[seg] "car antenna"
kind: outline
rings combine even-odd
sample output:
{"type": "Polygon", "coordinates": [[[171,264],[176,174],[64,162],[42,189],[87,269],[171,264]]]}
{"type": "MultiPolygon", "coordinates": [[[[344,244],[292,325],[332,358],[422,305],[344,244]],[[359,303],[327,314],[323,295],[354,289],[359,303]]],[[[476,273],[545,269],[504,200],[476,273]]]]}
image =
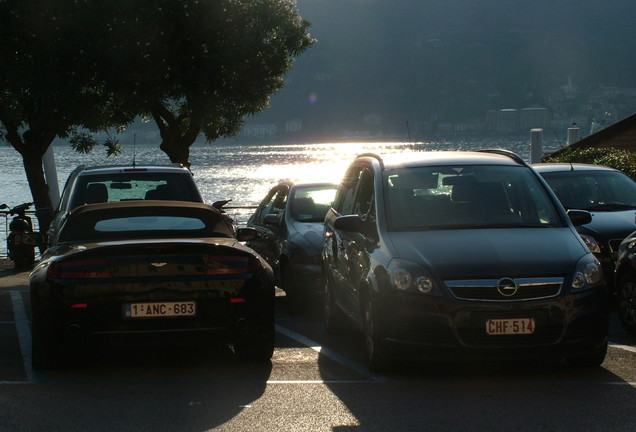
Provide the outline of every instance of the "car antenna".
{"type": "Polygon", "coordinates": [[[136,132],[134,132],[133,135],[133,158],[132,165],[134,169],[136,166],[136,132]]]}

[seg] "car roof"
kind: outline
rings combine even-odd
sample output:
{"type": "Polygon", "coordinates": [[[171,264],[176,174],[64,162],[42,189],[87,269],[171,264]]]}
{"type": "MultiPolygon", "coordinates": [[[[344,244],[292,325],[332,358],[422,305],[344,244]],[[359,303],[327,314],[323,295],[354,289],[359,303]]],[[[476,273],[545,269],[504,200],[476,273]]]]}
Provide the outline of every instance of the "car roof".
{"type": "Polygon", "coordinates": [[[606,166],[599,165],[580,163],[540,163],[538,164],[533,164],[532,166],[538,173],[553,172],[585,171],[620,171],[606,166]]]}
{"type": "Polygon", "coordinates": [[[385,169],[390,169],[431,165],[453,165],[457,164],[462,165],[498,165],[517,166],[526,164],[519,156],[514,153],[503,150],[490,150],[486,151],[433,151],[411,152],[381,156],[370,154],[364,154],[358,155],[358,159],[366,158],[378,160],[385,169]]]}
{"type": "Polygon", "coordinates": [[[290,185],[295,189],[316,187],[329,186],[338,186],[338,183],[334,182],[297,182],[290,185]]]}

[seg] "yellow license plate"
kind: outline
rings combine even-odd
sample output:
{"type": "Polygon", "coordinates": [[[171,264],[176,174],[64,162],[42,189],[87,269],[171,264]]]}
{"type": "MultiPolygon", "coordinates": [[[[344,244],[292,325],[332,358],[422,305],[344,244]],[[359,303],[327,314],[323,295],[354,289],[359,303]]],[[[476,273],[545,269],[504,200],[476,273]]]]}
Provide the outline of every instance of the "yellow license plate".
{"type": "Polygon", "coordinates": [[[196,302],[192,301],[185,301],[181,302],[160,302],[138,303],[128,303],[124,304],[123,313],[125,318],[149,318],[172,317],[196,316],[196,302]]]}
{"type": "Polygon", "coordinates": [[[486,332],[490,335],[514,335],[533,334],[535,331],[535,320],[532,318],[519,318],[515,319],[491,319],[486,321],[486,332]]]}

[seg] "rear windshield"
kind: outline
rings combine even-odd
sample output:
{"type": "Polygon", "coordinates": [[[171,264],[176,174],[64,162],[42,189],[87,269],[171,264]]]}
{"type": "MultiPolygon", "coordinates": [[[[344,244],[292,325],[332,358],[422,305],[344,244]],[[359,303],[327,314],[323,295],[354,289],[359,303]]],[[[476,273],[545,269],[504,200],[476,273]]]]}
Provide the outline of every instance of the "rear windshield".
{"type": "Polygon", "coordinates": [[[221,214],[210,209],[155,207],[127,208],[118,209],[104,209],[71,213],[62,227],[59,237],[57,242],[76,241],[99,241],[125,239],[171,238],[189,238],[234,237],[233,230],[225,217],[221,214]]]}
{"type": "Polygon", "coordinates": [[[544,187],[528,168],[513,166],[478,166],[419,167],[399,169],[388,172],[385,183],[387,194],[387,210],[390,231],[434,229],[518,227],[542,227],[565,226],[559,213],[544,187]]]}
{"type": "Polygon", "coordinates": [[[79,177],[72,193],[70,209],[86,204],[134,200],[171,200],[197,202],[201,202],[202,200],[194,182],[189,174],[160,172],[156,173],[144,172],[125,172],[121,173],[112,173],[100,175],[88,175],[79,177]]]}

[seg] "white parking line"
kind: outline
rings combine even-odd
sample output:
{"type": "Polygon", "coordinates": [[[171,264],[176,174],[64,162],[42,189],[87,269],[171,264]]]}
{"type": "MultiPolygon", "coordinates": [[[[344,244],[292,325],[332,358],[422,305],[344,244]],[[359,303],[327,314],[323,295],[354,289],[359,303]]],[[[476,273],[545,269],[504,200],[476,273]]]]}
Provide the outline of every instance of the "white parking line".
{"type": "Polygon", "coordinates": [[[636,353],[636,347],[625,345],[618,344],[610,342],[609,341],[609,346],[615,348],[622,349],[631,352],[636,353]]]}
{"type": "Polygon", "coordinates": [[[31,342],[31,334],[28,319],[20,291],[10,291],[15,320],[15,324],[23,363],[24,368],[27,378],[27,382],[31,383],[41,381],[41,376],[31,367],[31,353],[32,349],[31,342]]]}
{"type": "Polygon", "coordinates": [[[298,333],[276,324],[276,330],[277,332],[306,346],[340,364],[366,377],[376,381],[393,381],[384,376],[370,372],[365,366],[360,364],[333,350],[322,346],[318,343],[298,333]]]}

